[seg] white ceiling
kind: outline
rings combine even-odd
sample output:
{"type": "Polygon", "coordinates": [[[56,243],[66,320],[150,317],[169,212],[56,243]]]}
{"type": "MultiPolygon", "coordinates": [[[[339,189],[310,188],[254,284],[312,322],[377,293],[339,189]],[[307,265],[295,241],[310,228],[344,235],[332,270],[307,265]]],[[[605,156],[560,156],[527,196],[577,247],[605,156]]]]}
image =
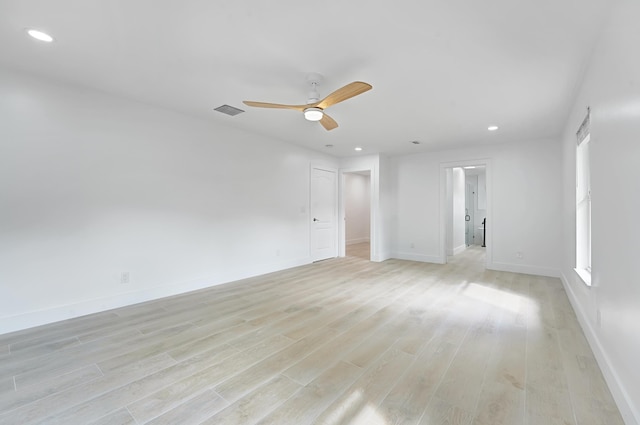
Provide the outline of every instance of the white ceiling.
{"type": "Polygon", "coordinates": [[[0,0],[0,65],[99,90],[202,117],[339,156],[378,153],[397,154],[549,137],[559,135],[592,47],[612,0],[433,0],[365,1],[235,0],[0,0]],[[296,111],[248,108],[241,100],[305,104],[308,90],[305,79],[307,72],[320,72],[326,79],[319,89],[321,96],[358,79],[372,84],[374,89],[328,110],[341,127],[327,133],[318,123],[307,122],[296,111]],[[25,27],[45,30],[57,40],[49,45],[28,38],[25,27]],[[212,110],[225,103],[247,111],[233,118],[212,110]],[[487,132],[487,125],[500,125],[498,132],[487,132]],[[365,148],[359,153],[352,151],[356,145],[365,148]]]}

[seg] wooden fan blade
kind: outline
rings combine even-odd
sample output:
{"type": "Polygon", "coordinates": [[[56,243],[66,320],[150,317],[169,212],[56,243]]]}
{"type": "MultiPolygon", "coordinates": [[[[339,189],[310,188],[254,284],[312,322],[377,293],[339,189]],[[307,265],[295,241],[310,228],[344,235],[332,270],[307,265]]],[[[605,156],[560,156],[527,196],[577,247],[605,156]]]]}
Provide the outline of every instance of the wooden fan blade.
{"type": "Polygon", "coordinates": [[[293,105],[279,104],[262,102],[246,101],[242,101],[245,105],[253,107],[269,108],[284,109],[290,109],[300,111],[302,111],[310,105],[293,105]]]}
{"type": "Polygon", "coordinates": [[[349,84],[335,91],[326,97],[321,101],[316,106],[323,109],[363,93],[373,88],[371,85],[367,83],[357,81],[349,84]]]}
{"type": "Polygon", "coordinates": [[[336,121],[325,113],[324,112],[322,119],[319,121],[322,126],[328,131],[329,131],[338,127],[338,125],[336,121]]]}

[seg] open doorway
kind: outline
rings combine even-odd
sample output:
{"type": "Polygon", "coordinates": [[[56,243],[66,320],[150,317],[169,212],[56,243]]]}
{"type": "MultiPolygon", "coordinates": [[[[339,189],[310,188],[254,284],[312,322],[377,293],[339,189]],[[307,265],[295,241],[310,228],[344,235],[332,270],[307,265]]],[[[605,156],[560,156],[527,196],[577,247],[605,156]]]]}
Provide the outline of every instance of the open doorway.
{"type": "Polygon", "coordinates": [[[347,172],[343,173],[344,179],[343,193],[344,199],[345,251],[346,257],[356,257],[368,260],[371,258],[371,174],[370,170],[347,172]]]}
{"type": "Polygon", "coordinates": [[[465,195],[465,239],[467,247],[477,246],[486,247],[486,237],[485,233],[486,215],[486,175],[485,166],[481,165],[475,166],[467,166],[463,167],[465,178],[465,184],[466,188],[465,195]]]}
{"type": "Polygon", "coordinates": [[[440,251],[442,263],[453,262],[476,262],[483,267],[487,267],[491,264],[492,252],[491,240],[490,199],[490,160],[464,161],[441,164],[441,228],[440,251]]]}

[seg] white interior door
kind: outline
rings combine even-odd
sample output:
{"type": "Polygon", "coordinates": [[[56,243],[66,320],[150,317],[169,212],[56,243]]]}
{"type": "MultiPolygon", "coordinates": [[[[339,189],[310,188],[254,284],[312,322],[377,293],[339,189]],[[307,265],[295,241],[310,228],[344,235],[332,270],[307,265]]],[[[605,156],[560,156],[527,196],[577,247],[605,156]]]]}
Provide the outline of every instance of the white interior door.
{"type": "Polygon", "coordinates": [[[337,257],[337,187],[336,172],[312,167],[311,174],[310,203],[311,231],[310,237],[311,249],[311,255],[312,261],[316,261],[337,257]]]}

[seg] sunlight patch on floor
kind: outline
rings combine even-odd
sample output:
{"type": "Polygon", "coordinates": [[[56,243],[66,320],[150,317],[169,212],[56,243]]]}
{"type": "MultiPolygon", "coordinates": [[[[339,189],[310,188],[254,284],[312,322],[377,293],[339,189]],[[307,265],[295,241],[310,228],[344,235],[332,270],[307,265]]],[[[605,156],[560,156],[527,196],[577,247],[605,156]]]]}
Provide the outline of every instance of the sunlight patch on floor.
{"type": "Polygon", "coordinates": [[[389,425],[389,424],[383,415],[380,414],[374,406],[369,402],[353,419],[350,423],[356,425],[389,425]]]}
{"type": "Polygon", "coordinates": [[[350,394],[348,398],[345,400],[328,416],[324,422],[327,425],[336,425],[342,423],[343,419],[347,416],[350,411],[352,411],[362,404],[363,400],[363,396],[361,390],[356,390],[350,394]]]}
{"type": "Polygon", "coordinates": [[[517,313],[521,311],[522,305],[524,303],[528,303],[528,298],[501,290],[484,286],[476,283],[471,283],[464,289],[463,294],[476,300],[487,303],[500,308],[506,309],[512,312],[517,313]]]}
{"type": "Polygon", "coordinates": [[[326,425],[332,425],[343,424],[347,419],[349,424],[358,425],[390,425],[384,415],[380,414],[374,405],[365,400],[362,390],[359,389],[354,391],[341,403],[334,410],[328,417],[324,419],[322,423],[326,425]]]}

